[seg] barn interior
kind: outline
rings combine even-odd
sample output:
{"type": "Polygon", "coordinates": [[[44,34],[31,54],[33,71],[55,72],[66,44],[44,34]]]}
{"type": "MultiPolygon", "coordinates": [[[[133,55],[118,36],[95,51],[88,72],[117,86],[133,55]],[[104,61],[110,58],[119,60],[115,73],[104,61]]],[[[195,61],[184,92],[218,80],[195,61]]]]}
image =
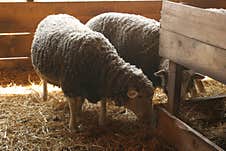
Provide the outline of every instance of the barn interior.
{"type": "MultiPolygon", "coordinates": [[[[32,66],[30,57],[31,53],[31,45],[35,29],[40,20],[46,16],[52,14],[64,13],[76,16],[82,23],[86,23],[89,19],[99,14],[106,12],[121,12],[141,15],[150,18],[155,19],[168,25],[163,26],[162,33],[166,30],[174,33],[178,33],[169,27],[174,20],[168,16],[172,15],[180,14],[181,7],[185,7],[185,11],[192,12],[193,8],[199,8],[201,13],[206,8],[222,8],[226,9],[226,1],[222,0],[215,1],[207,0],[174,0],[164,5],[162,0],[128,1],[109,1],[57,0],[37,0],[31,1],[21,0],[1,0],[0,5],[0,18],[0,113],[0,150],[101,150],[151,150],[155,151],[196,150],[226,150],[226,79],[222,72],[226,73],[226,64],[225,60],[226,52],[226,28],[223,26],[226,22],[226,15],[216,15],[216,22],[222,25],[217,26],[210,24],[206,30],[216,37],[216,43],[212,43],[212,39],[208,40],[199,39],[202,32],[196,33],[195,37],[188,37],[202,43],[210,45],[214,51],[209,52],[208,55],[217,56],[219,60],[207,70],[205,65],[201,66],[203,62],[197,62],[197,69],[194,63],[184,61],[172,56],[167,56],[164,46],[160,47],[162,49],[160,54],[173,61],[170,69],[173,76],[169,79],[172,81],[169,85],[170,90],[169,94],[165,94],[161,88],[156,88],[153,100],[154,107],[156,112],[156,118],[151,127],[139,122],[135,114],[131,111],[123,107],[118,107],[112,102],[108,102],[107,107],[107,125],[104,127],[98,127],[98,112],[100,107],[100,103],[94,104],[86,101],[83,107],[84,116],[83,114],[82,122],[86,125],[85,131],[79,132],[70,132],[68,127],[69,119],[69,108],[61,88],[48,84],[48,95],[46,100],[43,100],[43,82],[36,73],[32,66]],[[204,91],[199,90],[196,84],[194,88],[197,92],[194,97],[187,93],[186,99],[180,101],[180,78],[177,72],[184,67],[194,69],[206,76],[200,81],[204,87],[204,91]],[[219,32],[215,35],[213,28],[216,27],[219,32]],[[169,9],[175,10],[174,14],[169,9]],[[222,69],[221,73],[215,72],[222,69]],[[224,41],[218,37],[224,37],[224,41]],[[164,17],[165,12],[168,15],[164,17]],[[167,23],[168,19],[172,19],[167,23]]],[[[208,24],[206,16],[202,16],[204,19],[201,23],[194,19],[195,23],[204,24],[208,24]]],[[[195,11],[190,16],[198,18],[199,11],[195,11]]],[[[180,29],[180,32],[185,32],[185,38],[190,31],[180,29]]],[[[180,24],[180,20],[176,20],[178,23],[178,31],[180,24]]],[[[210,48],[205,47],[207,52],[210,48]]]]}

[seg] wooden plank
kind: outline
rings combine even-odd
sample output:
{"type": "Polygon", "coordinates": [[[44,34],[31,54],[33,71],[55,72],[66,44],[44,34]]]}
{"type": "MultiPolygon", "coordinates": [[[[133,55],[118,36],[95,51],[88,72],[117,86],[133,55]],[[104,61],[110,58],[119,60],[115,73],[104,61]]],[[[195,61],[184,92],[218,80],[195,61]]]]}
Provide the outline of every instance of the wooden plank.
{"type": "Polygon", "coordinates": [[[50,14],[65,13],[72,15],[79,19],[84,23],[92,17],[101,13],[114,11],[117,12],[124,12],[138,14],[148,17],[158,19],[160,18],[161,0],[156,0],[152,1],[106,1],[84,2],[47,2],[43,3],[39,2],[31,3],[0,3],[0,12],[5,12],[0,14],[0,32],[34,32],[37,25],[43,18],[50,14]]]}
{"type": "Polygon", "coordinates": [[[0,61],[0,70],[4,69],[5,70],[9,70],[18,69],[22,71],[23,70],[27,69],[31,69],[33,68],[31,63],[31,59],[28,57],[15,57],[11,58],[1,58],[0,61]]]}
{"type": "Polygon", "coordinates": [[[179,2],[185,4],[186,4],[198,7],[205,8],[226,8],[226,1],[224,0],[172,0],[170,1],[179,2]]]}
{"type": "Polygon", "coordinates": [[[217,13],[213,12],[207,10],[176,3],[171,2],[167,1],[164,1],[163,6],[161,18],[161,27],[170,31],[178,33],[184,35],[188,37],[193,38],[218,47],[226,49],[226,36],[225,38],[226,32],[226,14],[217,13]]]}
{"type": "Polygon", "coordinates": [[[165,139],[168,143],[173,144],[174,144],[177,150],[182,151],[223,151],[223,149],[218,146],[196,131],[190,127],[185,123],[174,116],[172,115],[164,109],[160,107],[156,107],[157,113],[157,118],[158,120],[156,129],[154,131],[157,135],[165,139]]]}
{"type": "Polygon", "coordinates": [[[226,99],[226,95],[218,95],[220,96],[215,96],[201,97],[193,98],[185,101],[184,103],[187,104],[193,104],[194,102],[194,104],[198,103],[202,103],[201,104],[205,102],[207,103],[207,102],[215,100],[219,100],[226,99]]]}
{"type": "Polygon", "coordinates": [[[223,95],[219,96],[204,97],[194,98],[183,102],[180,109],[181,113],[182,112],[186,114],[181,114],[182,119],[184,119],[189,122],[195,121],[196,120],[200,120],[204,121],[209,122],[209,123],[218,121],[218,122],[223,120],[226,109],[225,105],[226,99],[226,95],[223,95]]]}
{"type": "Polygon", "coordinates": [[[17,57],[30,56],[30,50],[33,37],[33,34],[27,33],[16,33],[12,34],[8,33],[3,34],[4,33],[0,34],[0,57],[17,57]]]}
{"type": "Polygon", "coordinates": [[[180,101],[181,97],[181,91],[182,73],[182,67],[171,61],[170,60],[169,66],[168,83],[168,111],[169,111],[176,116],[179,111],[180,101]]]}
{"type": "Polygon", "coordinates": [[[171,32],[168,31],[164,29],[160,29],[160,55],[186,67],[203,74],[203,75],[207,75],[211,77],[224,83],[226,83],[226,75],[225,77],[226,69],[226,51],[223,49],[212,46],[193,39],[171,32]]]}

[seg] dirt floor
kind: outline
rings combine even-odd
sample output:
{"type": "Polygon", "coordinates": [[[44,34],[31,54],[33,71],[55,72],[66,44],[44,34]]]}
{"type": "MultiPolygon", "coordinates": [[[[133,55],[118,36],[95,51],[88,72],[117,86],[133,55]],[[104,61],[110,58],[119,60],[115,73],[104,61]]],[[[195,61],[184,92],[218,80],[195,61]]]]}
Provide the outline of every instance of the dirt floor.
{"type": "MultiPolygon", "coordinates": [[[[0,72],[1,79],[0,84],[0,150],[56,150],[63,150],[67,151],[82,150],[86,151],[91,150],[95,151],[98,150],[145,150],[162,151],[175,151],[174,147],[168,144],[159,138],[155,137],[151,132],[149,127],[138,122],[136,116],[131,112],[122,107],[116,107],[112,102],[108,103],[107,110],[108,111],[107,126],[100,128],[97,124],[97,113],[99,108],[99,104],[93,104],[86,102],[83,107],[84,113],[82,118],[82,122],[85,127],[85,131],[79,132],[72,132],[68,129],[69,111],[68,107],[62,92],[59,88],[48,85],[49,93],[48,100],[44,102],[42,99],[42,87],[39,79],[34,72],[27,71],[10,73],[8,72],[0,72]]],[[[224,121],[204,124],[198,124],[194,120],[189,123],[196,129],[200,131],[210,139],[226,149],[225,145],[226,135],[226,125],[224,121]]],[[[208,96],[213,95],[226,94],[226,86],[212,80],[203,81],[206,89],[205,94],[198,94],[201,96],[208,96]]],[[[167,99],[166,95],[159,89],[157,89],[154,98],[154,103],[165,103],[167,99]]]]}

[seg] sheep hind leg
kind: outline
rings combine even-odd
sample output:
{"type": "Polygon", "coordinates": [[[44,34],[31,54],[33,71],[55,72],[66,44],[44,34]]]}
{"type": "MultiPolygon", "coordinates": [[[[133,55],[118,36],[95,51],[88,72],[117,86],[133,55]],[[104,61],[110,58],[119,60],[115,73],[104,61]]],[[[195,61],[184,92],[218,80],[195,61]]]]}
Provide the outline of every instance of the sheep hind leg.
{"type": "Polygon", "coordinates": [[[79,122],[81,121],[82,107],[84,100],[82,98],[78,97],[74,98],[67,98],[68,100],[70,112],[70,116],[69,127],[71,131],[82,131],[82,124],[79,122]]]}
{"type": "Polygon", "coordinates": [[[42,82],[43,80],[43,93],[42,96],[43,94],[42,98],[43,96],[43,101],[47,101],[48,95],[47,81],[43,79],[42,82]]]}
{"type": "Polygon", "coordinates": [[[106,121],[106,111],[107,113],[106,108],[106,100],[101,100],[100,103],[101,107],[100,105],[99,119],[98,117],[99,126],[104,126],[106,121]]]}

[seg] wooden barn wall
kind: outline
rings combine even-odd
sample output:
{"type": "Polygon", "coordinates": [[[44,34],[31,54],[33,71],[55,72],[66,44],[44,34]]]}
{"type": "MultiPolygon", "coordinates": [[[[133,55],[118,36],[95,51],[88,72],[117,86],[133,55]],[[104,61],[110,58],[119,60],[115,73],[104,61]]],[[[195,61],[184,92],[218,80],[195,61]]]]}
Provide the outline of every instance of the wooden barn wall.
{"type": "Polygon", "coordinates": [[[138,14],[151,18],[160,19],[161,1],[119,1],[115,2],[69,2],[31,3],[0,3],[0,33],[4,34],[0,34],[0,57],[13,57],[30,56],[30,47],[32,40],[33,34],[38,23],[45,17],[50,14],[66,13],[74,16],[79,19],[84,23],[92,17],[105,12],[124,12],[138,14]],[[17,33],[19,34],[8,34],[8,35],[3,33],[17,33]],[[29,33],[31,34],[24,34],[24,32],[29,33]]]}
{"type": "MultiPolygon", "coordinates": [[[[160,13],[162,5],[162,0],[150,0],[148,1],[108,1],[76,2],[47,2],[43,3],[39,2],[35,2],[9,3],[0,3],[0,58],[13,57],[19,57],[30,56],[30,48],[34,32],[36,27],[40,20],[41,20],[49,14],[66,13],[74,16],[81,20],[84,23],[91,18],[101,13],[108,12],[122,12],[138,14],[151,18],[158,20],[160,19],[160,13]]],[[[186,3],[187,4],[204,8],[209,7],[222,8],[226,8],[226,0],[219,0],[215,1],[211,0],[171,0],[173,1],[186,3]]]]}

